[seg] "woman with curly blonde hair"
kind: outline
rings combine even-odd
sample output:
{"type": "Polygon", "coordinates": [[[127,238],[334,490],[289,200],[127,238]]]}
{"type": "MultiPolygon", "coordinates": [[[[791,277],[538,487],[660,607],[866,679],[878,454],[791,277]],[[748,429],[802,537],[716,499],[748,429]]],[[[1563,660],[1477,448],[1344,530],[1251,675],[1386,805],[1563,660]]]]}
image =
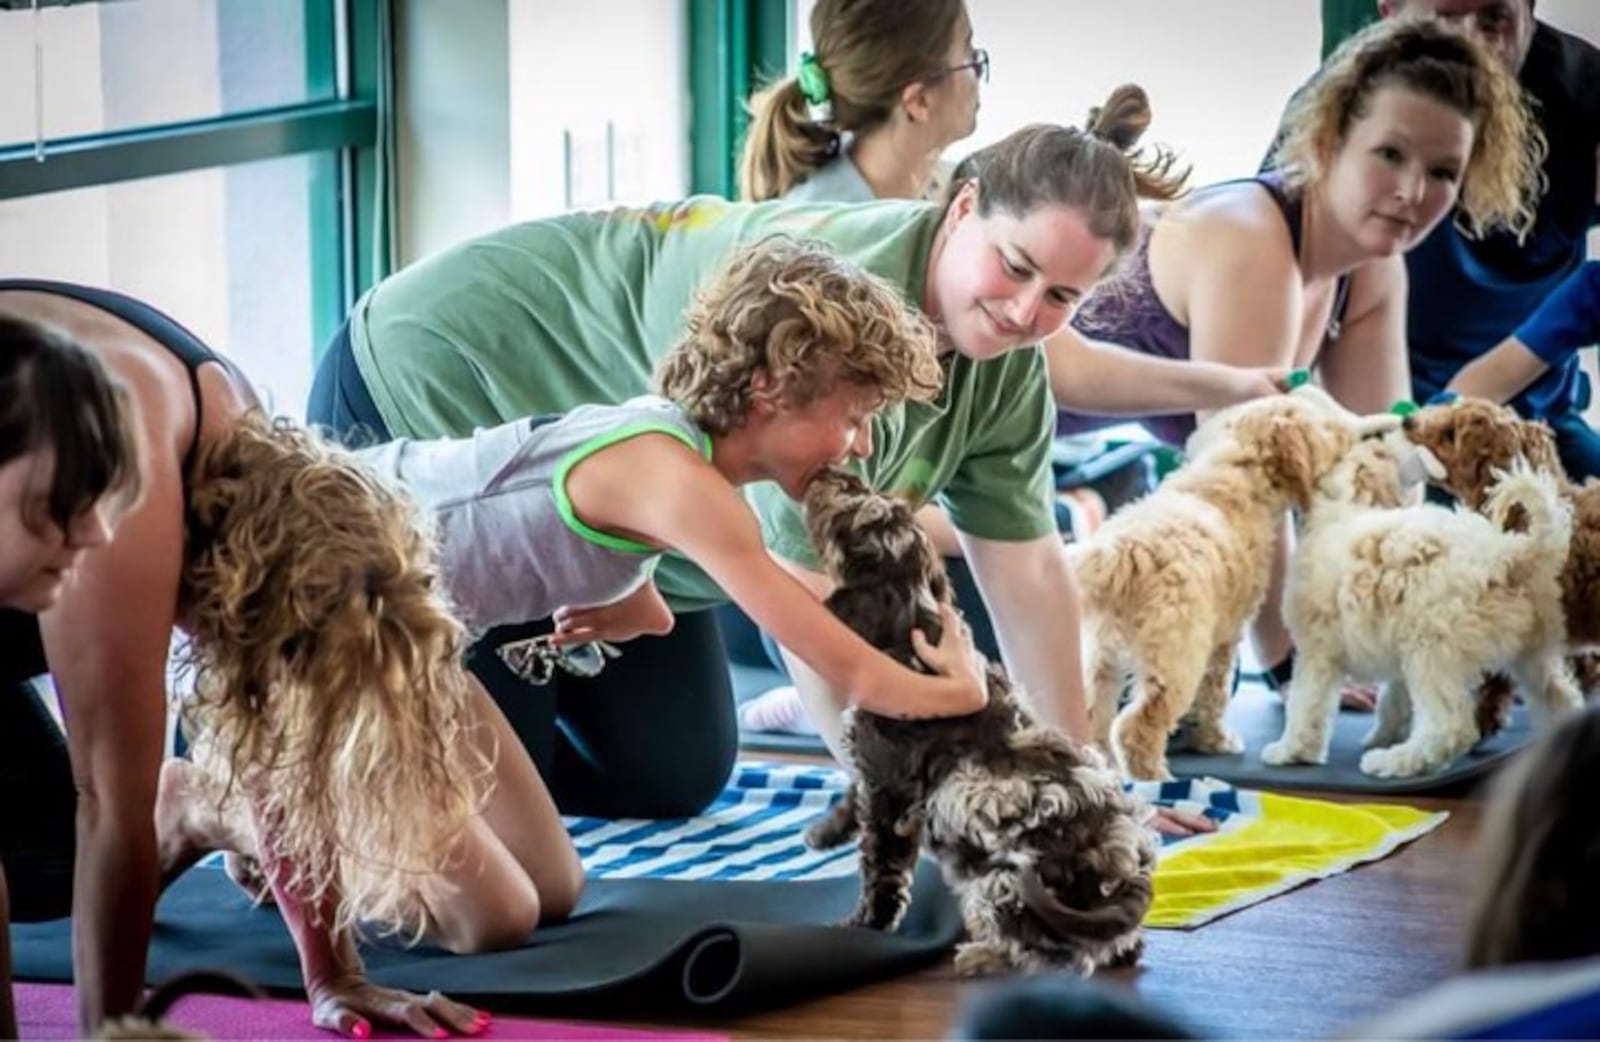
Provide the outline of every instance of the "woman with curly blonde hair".
{"type": "MultiPolygon", "coordinates": [[[[1077,373],[1073,360],[1089,338],[1164,357],[1245,366],[1280,365],[1312,369],[1332,395],[1355,412],[1378,412],[1411,393],[1405,333],[1406,279],[1403,256],[1459,205],[1460,219],[1476,233],[1503,227],[1522,234],[1532,225],[1544,144],[1515,80],[1489,46],[1468,32],[1437,19],[1405,17],[1378,22],[1342,44],[1291,106],[1273,172],[1200,190],[1156,214],[1142,234],[1131,265],[1095,293],[1049,350],[1052,384],[1065,411],[1077,373]]],[[[1253,629],[1257,653],[1279,685],[1288,681],[1290,640],[1277,605],[1290,536],[1286,523],[1275,573],[1278,578],[1253,629]]],[[[1142,421],[1160,439],[1181,446],[1198,417],[1186,412],[1142,421]]],[[[1077,432],[1109,423],[1103,418],[1063,411],[1059,429],[1077,432]]]]}
{"type": "MultiPolygon", "coordinates": [[[[8,694],[1,761],[32,765],[6,798],[5,857],[11,863],[10,818],[22,814],[20,874],[10,896],[18,918],[74,917],[74,977],[84,1034],[132,1008],[141,991],[157,889],[194,857],[184,820],[209,804],[191,797],[204,782],[215,782],[210,814],[262,838],[271,885],[298,945],[316,1023],[348,1033],[369,1032],[368,1018],[399,1022],[425,1034],[482,1029],[474,1011],[437,995],[419,996],[368,985],[353,943],[354,923],[441,936],[462,928],[439,897],[452,884],[488,877],[507,852],[487,824],[507,801],[521,820],[538,806],[501,781],[508,757],[492,761],[493,704],[467,682],[459,663],[461,632],[440,592],[426,528],[406,500],[369,476],[350,455],[286,423],[266,422],[247,379],[184,328],[146,304],[109,291],[55,282],[2,280],[0,325],[68,341],[125,386],[137,460],[105,435],[62,456],[80,493],[115,485],[143,490],[118,521],[115,541],[73,535],[82,552],[54,565],[60,588],[37,616],[0,618],[0,656],[8,682],[50,674],[63,703],[67,742],[30,693],[8,694]],[[191,711],[208,769],[161,768],[167,720],[166,661],[174,629],[186,631],[199,689],[191,711]]],[[[0,405],[62,428],[87,418],[93,398],[19,392],[0,405]]],[[[46,515],[87,498],[50,494],[46,515]]],[[[575,896],[580,880],[574,856],[566,889],[575,896]]]]}

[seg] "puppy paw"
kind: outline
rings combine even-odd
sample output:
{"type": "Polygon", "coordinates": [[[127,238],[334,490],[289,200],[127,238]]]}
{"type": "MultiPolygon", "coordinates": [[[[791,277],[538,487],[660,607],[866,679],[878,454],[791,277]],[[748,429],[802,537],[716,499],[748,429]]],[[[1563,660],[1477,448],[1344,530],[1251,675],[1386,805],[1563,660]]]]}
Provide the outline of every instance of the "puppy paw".
{"type": "Polygon", "coordinates": [[[1191,744],[1195,750],[1203,754],[1218,755],[1235,755],[1243,753],[1246,747],[1243,739],[1237,734],[1222,728],[1212,729],[1197,729],[1193,733],[1191,744]]]}
{"type": "Polygon", "coordinates": [[[977,942],[968,942],[958,945],[954,961],[956,972],[962,976],[982,976],[1006,973],[1015,968],[1007,950],[997,945],[977,942]]]}
{"type": "Polygon", "coordinates": [[[1268,766],[1279,766],[1299,764],[1321,764],[1326,762],[1326,756],[1318,756],[1312,751],[1303,749],[1297,744],[1284,738],[1264,745],[1261,752],[1261,761],[1268,766]]]}
{"type": "Polygon", "coordinates": [[[891,932],[898,928],[909,904],[908,900],[895,895],[878,894],[873,896],[864,895],[844,925],[854,927],[871,929],[883,932],[891,932]]]}
{"type": "Polygon", "coordinates": [[[1402,744],[1387,748],[1370,750],[1363,755],[1360,761],[1360,768],[1362,772],[1371,776],[1385,778],[1413,777],[1436,769],[1443,764],[1433,762],[1416,749],[1402,744]]]}

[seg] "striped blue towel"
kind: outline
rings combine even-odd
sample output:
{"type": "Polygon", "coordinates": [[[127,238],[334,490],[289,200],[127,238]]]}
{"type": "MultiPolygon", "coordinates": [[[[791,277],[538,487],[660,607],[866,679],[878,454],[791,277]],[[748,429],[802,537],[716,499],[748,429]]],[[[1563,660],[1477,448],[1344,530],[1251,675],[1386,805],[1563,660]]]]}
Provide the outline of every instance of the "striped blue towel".
{"type": "MultiPolygon", "coordinates": [[[[815,880],[851,876],[858,871],[854,845],[820,852],[806,848],[802,836],[806,825],[824,813],[843,792],[849,778],[840,768],[786,763],[744,762],[737,766],[725,790],[705,812],[693,818],[652,820],[570,817],[565,820],[588,874],[596,878],[629,878],[751,880],[815,880]]],[[[1139,783],[1131,787],[1153,803],[1211,817],[1226,830],[1248,816],[1234,787],[1209,778],[1163,783],[1139,783]]],[[[1184,842],[1171,837],[1162,837],[1169,848],[1184,842]]]]}

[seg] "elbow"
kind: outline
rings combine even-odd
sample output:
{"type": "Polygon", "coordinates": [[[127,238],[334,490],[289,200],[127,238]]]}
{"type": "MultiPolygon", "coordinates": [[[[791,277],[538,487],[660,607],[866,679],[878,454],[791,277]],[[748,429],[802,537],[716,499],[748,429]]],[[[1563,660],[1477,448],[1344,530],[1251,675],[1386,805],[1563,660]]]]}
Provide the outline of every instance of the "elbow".
{"type": "Polygon", "coordinates": [[[652,636],[665,637],[674,630],[676,618],[672,611],[663,605],[660,613],[655,613],[646,621],[643,632],[652,636]]]}

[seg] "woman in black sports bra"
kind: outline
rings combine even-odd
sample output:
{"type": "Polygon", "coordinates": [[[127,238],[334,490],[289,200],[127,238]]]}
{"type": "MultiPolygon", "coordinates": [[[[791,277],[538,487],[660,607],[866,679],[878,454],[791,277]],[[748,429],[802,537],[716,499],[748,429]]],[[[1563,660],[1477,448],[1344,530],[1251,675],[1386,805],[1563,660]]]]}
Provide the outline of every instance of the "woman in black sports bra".
{"type": "MultiPolygon", "coordinates": [[[[137,498],[139,486],[138,446],[127,392],[93,356],[65,337],[0,315],[0,650],[0,669],[11,675],[23,667],[13,661],[13,633],[25,633],[35,614],[53,607],[84,555],[107,542],[123,510],[137,498]]],[[[64,765],[64,759],[35,744],[0,758],[0,779],[33,788],[52,767],[64,765]]],[[[66,875],[71,868],[34,852],[41,845],[24,826],[13,831],[27,838],[0,866],[20,877],[25,889],[36,888],[40,874],[66,875]]],[[[5,871],[0,871],[0,1038],[18,1037],[10,990],[8,886],[5,871]]],[[[13,713],[38,703],[0,687],[0,735],[10,736],[33,722],[12,719],[13,713]]],[[[28,812],[31,802],[6,808],[8,817],[28,812]]],[[[71,790],[70,771],[55,779],[71,790]]],[[[69,812],[64,826],[73,827],[69,812]]]]}
{"type": "MultiPolygon", "coordinates": [[[[66,488],[140,488],[107,546],[105,513],[79,492],[48,497],[48,516],[64,535],[0,609],[0,861],[7,871],[13,919],[75,918],[75,972],[83,1030],[131,1010],[142,988],[157,891],[203,853],[199,842],[249,828],[270,851],[267,879],[299,947],[315,1023],[354,1036],[385,1020],[423,1032],[479,1033],[487,1018],[438,994],[420,996],[368,984],[353,940],[355,923],[420,935],[456,951],[519,943],[536,922],[565,916],[582,888],[581,867],[544,787],[505,721],[462,668],[463,632],[439,595],[432,544],[411,503],[352,464],[349,455],[289,422],[266,420],[246,379],[184,328],[145,304],[117,294],[68,284],[0,280],[0,336],[89,358],[126,389],[141,461],[56,438],[66,488]],[[184,632],[196,687],[184,714],[199,735],[193,761],[162,761],[167,723],[167,658],[174,629],[184,632]],[[67,736],[43,708],[28,682],[48,671],[61,700],[67,736]],[[485,822],[506,818],[520,823],[505,839],[485,822]]],[[[59,394],[7,393],[0,399],[0,454],[9,412],[43,426],[87,415],[59,394]]],[[[0,537],[21,508],[0,498],[0,537]]],[[[0,584],[10,571],[10,545],[0,547],[0,584]]]]}

